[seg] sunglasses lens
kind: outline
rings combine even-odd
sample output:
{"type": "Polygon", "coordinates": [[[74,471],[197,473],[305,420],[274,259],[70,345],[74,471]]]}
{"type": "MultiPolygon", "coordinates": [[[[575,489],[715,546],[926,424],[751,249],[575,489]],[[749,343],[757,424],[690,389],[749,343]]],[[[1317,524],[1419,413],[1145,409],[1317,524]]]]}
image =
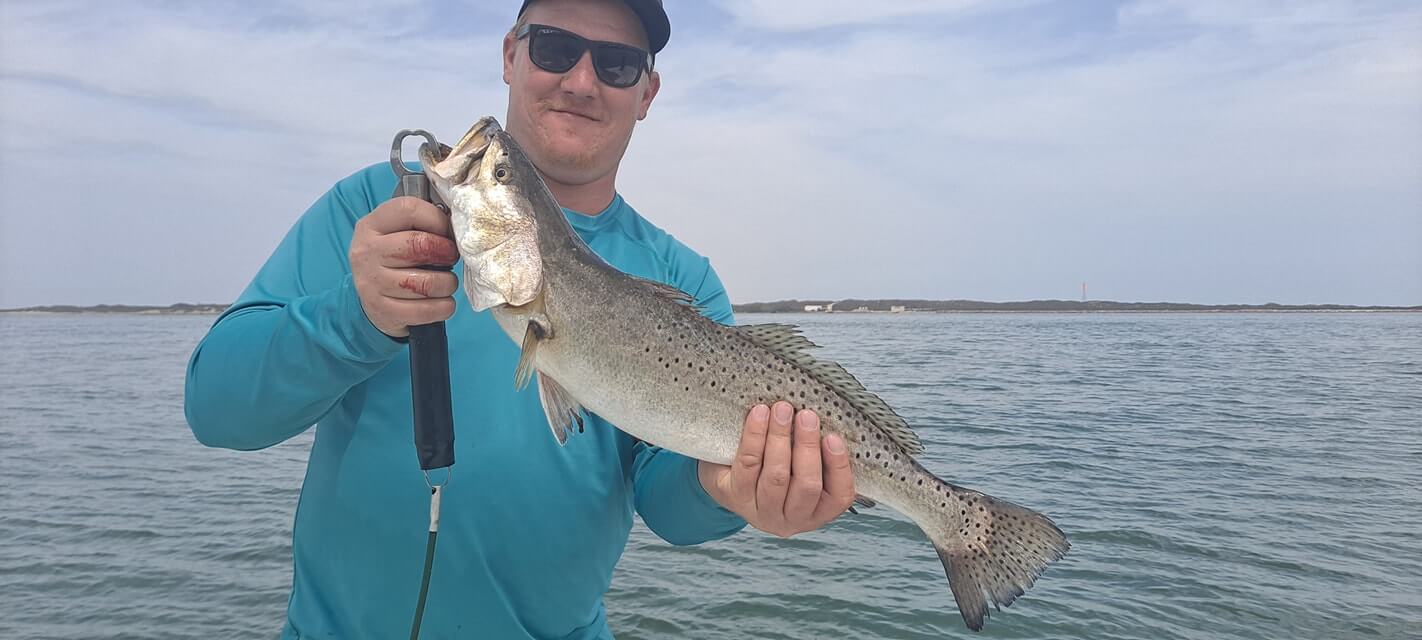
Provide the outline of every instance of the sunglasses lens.
{"type": "Polygon", "coordinates": [[[576,65],[590,46],[593,65],[597,75],[604,83],[617,88],[627,88],[637,83],[647,62],[647,53],[634,47],[610,43],[591,43],[580,36],[557,28],[540,25],[529,25],[528,30],[530,59],[541,69],[554,73],[566,73],[576,65]]]}
{"type": "Polygon", "coordinates": [[[575,66],[582,55],[584,50],[583,42],[575,36],[552,30],[537,30],[530,40],[529,50],[531,59],[538,66],[553,73],[563,73],[575,66]]]}
{"type": "Polygon", "coordinates": [[[608,47],[604,46],[594,50],[594,62],[598,76],[609,85],[621,88],[629,87],[639,80],[643,64],[643,54],[634,50],[620,47],[608,47]]]}

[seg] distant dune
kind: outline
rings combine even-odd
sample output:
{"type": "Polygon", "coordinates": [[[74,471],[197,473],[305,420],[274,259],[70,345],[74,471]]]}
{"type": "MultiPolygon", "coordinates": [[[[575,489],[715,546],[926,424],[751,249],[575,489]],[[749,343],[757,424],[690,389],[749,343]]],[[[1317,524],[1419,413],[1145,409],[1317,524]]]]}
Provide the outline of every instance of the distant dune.
{"type": "Polygon", "coordinates": [[[55,305],[8,309],[0,309],[0,313],[90,313],[113,314],[174,315],[215,315],[225,311],[229,304],[196,304],[180,303],[166,306],[128,305],[101,305],[89,306],[55,305]]]}
{"type": "MultiPolygon", "coordinates": [[[[739,313],[868,312],[999,312],[1010,313],[1033,312],[1377,312],[1381,311],[1422,312],[1422,306],[1363,306],[1328,304],[1304,305],[1286,305],[1271,303],[1257,305],[1239,304],[1215,305],[1163,302],[1137,302],[1042,300],[1011,302],[989,302],[965,300],[844,299],[840,300],[789,300],[735,304],[732,308],[739,313]]],[[[89,306],[55,305],[8,309],[0,309],[0,313],[77,313],[167,315],[216,315],[226,310],[228,304],[196,304],[181,303],[166,306],[128,305],[101,305],[89,306]]]]}
{"type": "Polygon", "coordinates": [[[789,300],[732,305],[735,312],[754,313],[820,312],[1104,312],[1285,312],[1326,311],[1349,312],[1384,311],[1422,311],[1422,306],[1360,306],[1327,304],[1305,305],[1284,305],[1272,303],[1258,305],[1240,304],[1215,305],[1163,302],[1137,302],[1042,300],[1011,302],[988,302],[968,300],[858,299],[837,300],[789,300]]]}

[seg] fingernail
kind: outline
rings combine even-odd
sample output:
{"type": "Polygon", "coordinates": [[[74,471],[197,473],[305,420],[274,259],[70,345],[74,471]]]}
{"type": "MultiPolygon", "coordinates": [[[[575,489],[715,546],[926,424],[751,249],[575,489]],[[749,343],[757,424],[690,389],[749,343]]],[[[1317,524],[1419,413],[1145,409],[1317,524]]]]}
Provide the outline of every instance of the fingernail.
{"type": "Polygon", "coordinates": [[[840,454],[845,453],[846,449],[843,439],[837,435],[831,434],[826,438],[829,450],[832,454],[840,454]]]}
{"type": "Polygon", "coordinates": [[[798,421],[802,429],[808,431],[818,431],[819,427],[817,416],[814,412],[807,410],[802,410],[798,417],[798,421]]]}
{"type": "Polygon", "coordinates": [[[757,405],[752,408],[751,414],[752,418],[758,421],[766,420],[769,414],[769,410],[767,406],[763,405],[757,405]]]}
{"type": "Polygon", "coordinates": [[[790,406],[786,403],[777,403],[775,406],[775,417],[778,422],[788,422],[790,419],[792,411],[790,406]]]}

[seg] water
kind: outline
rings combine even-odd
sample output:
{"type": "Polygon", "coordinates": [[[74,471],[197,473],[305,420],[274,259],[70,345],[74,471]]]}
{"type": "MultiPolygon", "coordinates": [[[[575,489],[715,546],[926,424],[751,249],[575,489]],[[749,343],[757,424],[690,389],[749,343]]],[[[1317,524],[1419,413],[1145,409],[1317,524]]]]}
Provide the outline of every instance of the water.
{"type": "MultiPolygon", "coordinates": [[[[688,549],[665,545],[638,524],[606,601],[618,638],[1420,638],[1422,633],[1422,314],[838,315],[742,316],[742,322],[792,321],[914,424],[928,450],[923,463],[941,476],[1044,511],[1068,533],[1075,547],[1026,596],[975,635],[963,629],[935,554],[914,526],[885,507],[845,516],[826,529],[786,541],[751,532],[688,549]]],[[[290,578],[290,528],[310,434],[258,453],[207,450],[195,443],[182,420],[181,393],[185,360],[212,317],[0,316],[0,638],[273,638],[281,626],[290,578]]]]}

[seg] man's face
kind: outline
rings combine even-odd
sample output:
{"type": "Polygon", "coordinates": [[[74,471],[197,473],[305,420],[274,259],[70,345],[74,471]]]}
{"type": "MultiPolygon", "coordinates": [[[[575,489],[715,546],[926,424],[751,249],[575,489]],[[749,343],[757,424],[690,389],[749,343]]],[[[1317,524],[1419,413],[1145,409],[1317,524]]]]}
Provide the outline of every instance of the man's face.
{"type": "MultiPolygon", "coordinates": [[[[600,81],[587,52],[570,71],[558,75],[535,66],[528,56],[529,37],[516,41],[512,34],[505,38],[503,47],[504,79],[510,88],[506,130],[517,140],[536,167],[549,179],[568,185],[585,185],[614,173],[626,148],[636,121],[644,118],[660,85],[656,73],[645,73],[635,86],[617,89],[600,81]]],[[[540,0],[529,7],[522,22],[547,25],[570,31],[591,40],[614,42],[646,49],[648,44],[639,20],[623,2],[612,0],[540,0]]]]}

